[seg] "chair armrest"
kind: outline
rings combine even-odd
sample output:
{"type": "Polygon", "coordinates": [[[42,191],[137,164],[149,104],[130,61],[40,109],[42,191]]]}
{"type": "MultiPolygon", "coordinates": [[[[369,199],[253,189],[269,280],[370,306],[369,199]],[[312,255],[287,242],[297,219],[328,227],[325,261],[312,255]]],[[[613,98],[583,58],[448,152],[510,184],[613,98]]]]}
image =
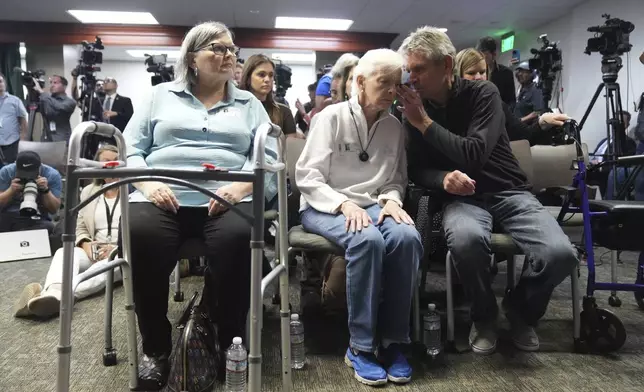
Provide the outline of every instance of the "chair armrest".
{"type": "Polygon", "coordinates": [[[544,188],[540,190],[537,194],[539,196],[547,195],[560,196],[564,196],[568,194],[577,190],[577,188],[570,186],[553,186],[545,188],[544,188]]]}
{"type": "Polygon", "coordinates": [[[276,220],[278,217],[278,211],[274,210],[269,210],[264,212],[264,220],[271,221],[276,220]]]}

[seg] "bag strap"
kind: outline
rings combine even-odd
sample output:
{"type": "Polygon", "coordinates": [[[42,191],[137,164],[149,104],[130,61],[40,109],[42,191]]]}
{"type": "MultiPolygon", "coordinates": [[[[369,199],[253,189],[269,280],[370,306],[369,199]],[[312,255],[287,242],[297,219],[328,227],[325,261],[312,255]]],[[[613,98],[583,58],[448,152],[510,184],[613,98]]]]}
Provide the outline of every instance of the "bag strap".
{"type": "Polygon", "coordinates": [[[182,315],[176,323],[176,327],[179,328],[184,327],[188,321],[191,314],[199,297],[199,292],[195,292],[189,302],[187,306],[182,315]]]}

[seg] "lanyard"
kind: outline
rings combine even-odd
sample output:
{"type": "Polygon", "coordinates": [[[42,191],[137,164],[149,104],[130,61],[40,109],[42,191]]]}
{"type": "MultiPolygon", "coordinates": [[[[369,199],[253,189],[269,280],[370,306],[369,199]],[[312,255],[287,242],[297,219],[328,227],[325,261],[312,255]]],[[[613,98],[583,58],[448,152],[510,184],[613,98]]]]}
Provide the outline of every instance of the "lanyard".
{"type": "Polygon", "coordinates": [[[111,239],[112,224],[114,215],[119,202],[120,196],[120,192],[119,192],[114,203],[114,205],[110,212],[110,209],[108,203],[104,195],[103,198],[106,211],[107,225],[107,238],[108,242],[112,242],[111,239]]]}

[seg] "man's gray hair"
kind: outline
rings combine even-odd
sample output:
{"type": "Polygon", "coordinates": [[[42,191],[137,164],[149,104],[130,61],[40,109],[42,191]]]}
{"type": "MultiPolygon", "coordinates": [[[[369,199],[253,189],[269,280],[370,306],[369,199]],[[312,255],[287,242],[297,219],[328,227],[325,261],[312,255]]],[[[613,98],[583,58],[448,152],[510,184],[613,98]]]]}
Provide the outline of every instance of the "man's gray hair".
{"type": "Polygon", "coordinates": [[[378,72],[386,74],[397,72],[401,80],[402,76],[402,70],[404,62],[402,56],[393,50],[387,49],[375,49],[367,52],[360,58],[358,63],[355,67],[353,72],[352,91],[352,96],[355,96],[358,92],[357,80],[358,76],[362,76],[368,78],[378,72]]]}
{"type": "Polygon", "coordinates": [[[424,56],[429,60],[442,60],[448,56],[454,57],[456,54],[456,50],[450,39],[442,29],[430,26],[424,26],[411,33],[402,43],[398,51],[401,55],[406,56],[412,53],[416,53],[424,56]]]}
{"type": "Polygon", "coordinates": [[[352,53],[345,53],[338,59],[331,70],[331,74],[333,79],[342,77],[344,74],[346,68],[351,67],[355,67],[360,59],[360,58],[352,53]]]}
{"type": "Polygon", "coordinates": [[[209,21],[194,26],[185,36],[181,46],[179,58],[176,65],[176,80],[183,83],[192,84],[196,83],[194,72],[190,67],[192,63],[194,52],[210,43],[213,39],[218,38],[224,35],[228,35],[232,40],[232,35],[227,26],[222,23],[213,21],[209,21]]]}

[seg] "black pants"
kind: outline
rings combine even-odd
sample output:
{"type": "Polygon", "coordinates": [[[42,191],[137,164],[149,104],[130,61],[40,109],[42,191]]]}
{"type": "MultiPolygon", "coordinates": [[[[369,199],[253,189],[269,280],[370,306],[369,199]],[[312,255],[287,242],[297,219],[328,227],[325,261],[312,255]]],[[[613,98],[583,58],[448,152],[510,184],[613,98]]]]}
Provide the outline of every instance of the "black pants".
{"type": "MultiPolygon", "coordinates": [[[[246,317],[250,301],[250,224],[234,212],[228,211],[219,216],[209,218],[206,207],[181,207],[176,214],[162,210],[150,203],[130,203],[130,228],[135,309],[142,338],[143,352],[148,355],[169,353],[172,347],[171,336],[171,325],[167,318],[169,287],[169,279],[178,259],[178,250],[184,239],[199,237],[203,238],[207,247],[208,272],[205,277],[204,294],[210,307],[211,314],[218,324],[221,347],[229,347],[234,336],[244,336],[246,317]]],[[[240,203],[239,208],[252,215],[252,203],[240,203]]]]}
{"type": "Polygon", "coordinates": [[[0,146],[1,155],[0,158],[0,168],[11,163],[15,162],[17,157],[19,144],[19,140],[9,145],[4,145],[0,146]]]}

